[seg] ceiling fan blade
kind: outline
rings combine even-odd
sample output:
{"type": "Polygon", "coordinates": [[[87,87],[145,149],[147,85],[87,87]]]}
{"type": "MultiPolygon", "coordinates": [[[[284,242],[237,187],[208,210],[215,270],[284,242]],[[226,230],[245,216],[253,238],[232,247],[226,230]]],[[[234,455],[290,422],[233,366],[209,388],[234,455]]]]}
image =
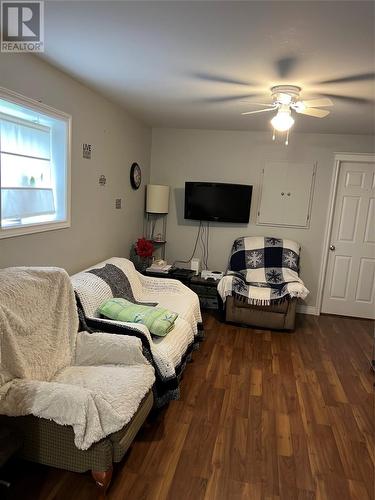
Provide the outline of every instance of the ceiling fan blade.
{"type": "Polygon", "coordinates": [[[249,82],[228,77],[222,75],[218,75],[202,72],[195,72],[192,77],[202,80],[210,82],[221,83],[236,85],[249,86],[247,87],[257,85],[253,82],[249,82]]]}
{"type": "Polygon", "coordinates": [[[303,100],[302,102],[307,108],[310,107],[318,107],[333,106],[333,102],[328,98],[315,98],[317,99],[303,100]]]}
{"type": "Polygon", "coordinates": [[[246,112],[242,112],[241,115],[247,115],[259,113],[270,111],[275,111],[273,110],[277,108],[267,108],[265,109],[258,110],[246,112]]]}
{"type": "Polygon", "coordinates": [[[275,64],[278,77],[282,78],[286,78],[291,75],[298,61],[296,57],[291,56],[287,57],[281,58],[275,61],[275,64]]]}
{"type": "Polygon", "coordinates": [[[276,107],[275,104],[263,103],[256,102],[247,100],[242,100],[239,102],[243,103],[247,103],[252,105],[261,106],[272,107],[276,107]]]}
{"type": "Polygon", "coordinates": [[[322,118],[328,115],[330,112],[329,110],[325,110],[314,108],[306,108],[306,109],[298,111],[296,108],[296,111],[297,113],[314,117],[322,118]]]}
{"type": "Polygon", "coordinates": [[[374,71],[369,73],[359,74],[355,75],[351,75],[333,79],[331,79],[319,82],[319,84],[326,84],[345,83],[363,81],[371,81],[375,80],[375,75],[374,71]]]}
{"type": "Polygon", "coordinates": [[[257,97],[257,94],[246,94],[244,95],[223,96],[217,96],[207,97],[200,99],[199,98],[199,102],[212,103],[221,103],[239,100],[246,98],[257,97]]]}
{"type": "Polygon", "coordinates": [[[342,100],[340,101],[356,104],[374,104],[374,100],[373,99],[358,97],[345,96],[332,94],[321,94],[323,95],[334,100],[342,100]]]}

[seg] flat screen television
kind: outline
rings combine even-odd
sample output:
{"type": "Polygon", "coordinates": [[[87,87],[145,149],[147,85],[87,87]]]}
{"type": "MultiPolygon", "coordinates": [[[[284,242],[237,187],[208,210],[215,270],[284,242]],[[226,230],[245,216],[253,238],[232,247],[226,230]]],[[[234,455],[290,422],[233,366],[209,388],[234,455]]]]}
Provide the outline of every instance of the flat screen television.
{"type": "Polygon", "coordinates": [[[245,223],[249,222],[251,200],[252,194],[252,186],[247,185],[220,183],[196,182],[185,182],[185,210],[184,215],[185,219],[189,219],[205,221],[230,222],[233,223],[245,223]]]}

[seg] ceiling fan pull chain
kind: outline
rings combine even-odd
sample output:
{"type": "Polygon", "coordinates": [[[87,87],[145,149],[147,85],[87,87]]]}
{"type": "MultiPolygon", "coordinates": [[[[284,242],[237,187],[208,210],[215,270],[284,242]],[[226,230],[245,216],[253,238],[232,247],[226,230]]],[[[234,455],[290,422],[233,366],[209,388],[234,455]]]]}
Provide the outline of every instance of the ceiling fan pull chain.
{"type": "Polygon", "coordinates": [[[285,146],[288,146],[289,142],[289,130],[287,130],[286,135],[285,146]]]}

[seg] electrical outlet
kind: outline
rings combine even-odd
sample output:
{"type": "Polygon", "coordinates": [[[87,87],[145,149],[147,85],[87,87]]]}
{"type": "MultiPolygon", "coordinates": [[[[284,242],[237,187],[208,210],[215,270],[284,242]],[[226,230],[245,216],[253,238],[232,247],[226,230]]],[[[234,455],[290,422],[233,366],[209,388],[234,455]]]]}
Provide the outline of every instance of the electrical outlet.
{"type": "Polygon", "coordinates": [[[116,199],[115,200],[115,208],[117,209],[121,209],[122,207],[122,199],[120,198],[116,199]]]}

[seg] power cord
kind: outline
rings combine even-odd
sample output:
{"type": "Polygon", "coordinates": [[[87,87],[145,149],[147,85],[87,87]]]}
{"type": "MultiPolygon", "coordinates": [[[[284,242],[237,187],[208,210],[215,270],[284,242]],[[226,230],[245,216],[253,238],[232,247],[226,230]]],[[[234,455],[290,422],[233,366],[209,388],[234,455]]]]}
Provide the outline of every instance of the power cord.
{"type": "Polygon", "coordinates": [[[202,221],[200,221],[196,239],[195,242],[193,251],[191,257],[187,260],[176,260],[174,261],[172,266],[175,266],[176,263],[188,263],[191,261],[195,254],[199,238],[201,233],[202,225],[202,221]]]}
{"type": "Polygon", "coordinates": [[[208,269],[209,250],[209,240],[210,228],[210,224],[211,223],[207,222],[207,232],[206,249],[206,256],[207,254],[206,261],[206,269],[208,269]]]}
{"type": "Polygon", "coordinates": [[[198,230],[193,249],[191,256],[188,260],[176,260],[173,262],[173,266],[178,263],[186,264],[190,262],[194,256],[199,242],[201,248],[202,256],[202,263],[203,267],[207,270],[208,269],[209,249],[209,240],[210,228],[210,224],[208,221],[206,227],[202,221],[200,221],[198,230]]]}
{"type": "Polygon", "coordinates": [[[202,232],[200,236],[200,244],[202,256],[202,266],[205,270],[206,269],[205,254],[206,256],[205,243],[205,227],[203,223],[202,228],[202,232]]]}

